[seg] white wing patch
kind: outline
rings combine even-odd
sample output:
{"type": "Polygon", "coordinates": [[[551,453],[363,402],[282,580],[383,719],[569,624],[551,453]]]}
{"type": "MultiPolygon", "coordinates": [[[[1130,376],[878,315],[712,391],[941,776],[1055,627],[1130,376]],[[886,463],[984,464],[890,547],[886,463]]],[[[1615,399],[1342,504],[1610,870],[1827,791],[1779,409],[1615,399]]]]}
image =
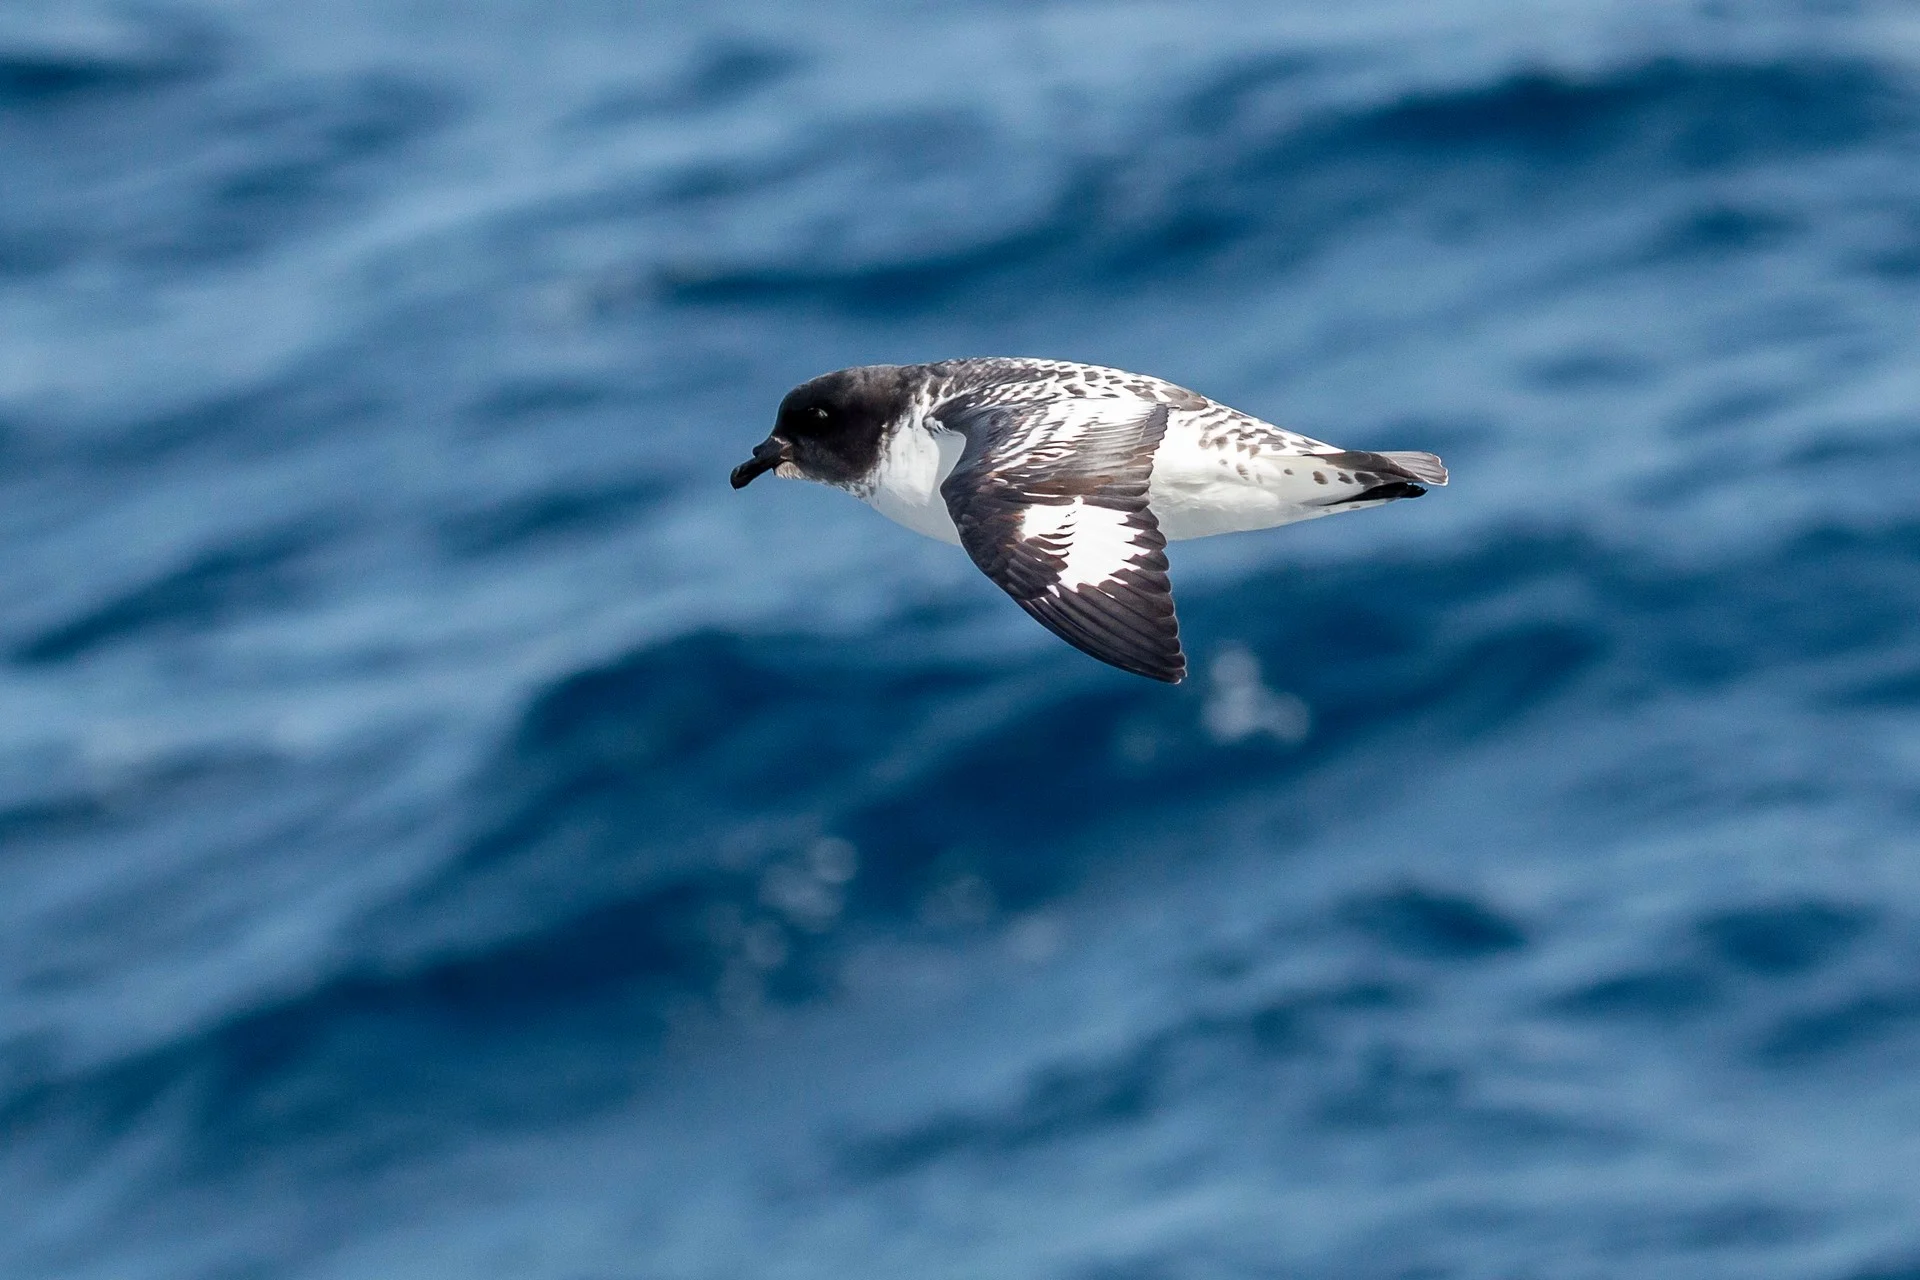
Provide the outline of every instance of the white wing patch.
{"type": "Polygon", "coordinates": [[[1100,585],[1114,578],[1119,571],[1133,562],[1142,552],[1138,523],[1129,523],[1128,513],[1077,499],[1065,505],[1030,505],[1023,511],[1020,538],[1040,544],[1062,560],[1055,591],[1061,591],[1100,585]]]}

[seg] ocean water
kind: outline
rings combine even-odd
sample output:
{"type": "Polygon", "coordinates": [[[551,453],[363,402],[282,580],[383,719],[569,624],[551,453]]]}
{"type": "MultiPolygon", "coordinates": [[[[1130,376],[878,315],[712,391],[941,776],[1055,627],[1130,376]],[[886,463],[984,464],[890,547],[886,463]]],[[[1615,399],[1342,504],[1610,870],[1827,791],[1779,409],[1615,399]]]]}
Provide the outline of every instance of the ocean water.
{"type": "Polygon", "coordinates": [[[11,0],[0,14],[0,1276],[707,1280],[798,1277],[1912,1280],[1920,1266],[1920,15],[1910,4],[1519,0],[1016,4],[172,0],[159,6],[11,0]],[[1433,449],[1454,468],[1451,488],[1356,518],[1176,546],[1173,574],[1195,676],[1175,690],[1106,670],[1042,633],[963,559],[818,486],[725,484],[791,383],[841,365],[979,354],[1055,355],[1148,370],[1345,447],[1433,449]]]}

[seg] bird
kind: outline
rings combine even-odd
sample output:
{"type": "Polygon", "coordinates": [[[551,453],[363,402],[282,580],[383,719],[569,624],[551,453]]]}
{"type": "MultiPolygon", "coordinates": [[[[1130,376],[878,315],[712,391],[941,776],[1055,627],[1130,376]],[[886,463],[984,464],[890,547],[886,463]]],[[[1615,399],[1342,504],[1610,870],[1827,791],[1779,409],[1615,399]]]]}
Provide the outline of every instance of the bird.
{"type": "Polygon", "coordinates": [[[919,364],[854,366],[813,377],[784,395],[770,435],[730,475],[736,491],[763,474],[818,482],[851,493],[907,529],[962,547],[981,571],[1042,625],[1073,647],[1125,671],[1175,685],[1187,672],[1168,572],[1167,542],[1262,529],[1422,496],[1449,481],[1444,463],[1431,452],[1353,452],[1298,434],[1156,377],[1103,366],[1039,358],[985,357],[919,364]]]}

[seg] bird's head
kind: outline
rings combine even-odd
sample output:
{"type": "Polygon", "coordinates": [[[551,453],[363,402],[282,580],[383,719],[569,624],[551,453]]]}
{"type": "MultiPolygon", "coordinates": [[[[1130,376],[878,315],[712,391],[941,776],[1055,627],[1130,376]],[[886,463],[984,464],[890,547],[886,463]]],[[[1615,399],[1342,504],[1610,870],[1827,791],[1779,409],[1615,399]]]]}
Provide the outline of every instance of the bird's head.
{"type": "Polygon", "coordinates": [[[753,449],[751,459],[732,470],[731,486],[738,490],[769,470],[784,478],[810,479],[843,488],[871,474],[879,459],[890,425],[903,418],[910,404],[900,367],[883,365],[846,369],[819,376],[791,390],[783,400],[770,436],[753,449]]]}

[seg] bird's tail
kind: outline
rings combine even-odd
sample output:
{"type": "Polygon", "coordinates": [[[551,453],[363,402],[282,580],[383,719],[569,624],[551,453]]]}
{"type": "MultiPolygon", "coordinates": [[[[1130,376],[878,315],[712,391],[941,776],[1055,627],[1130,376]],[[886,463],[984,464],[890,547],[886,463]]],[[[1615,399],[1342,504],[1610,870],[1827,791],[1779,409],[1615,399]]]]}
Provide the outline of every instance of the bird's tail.
{"type": "Polygon", "coordinates": [[[1448,472],[1441,460],[1431,453],[1412,451],[1378,453],[1361,451],[1342,451],[1307,455],[1332,467],[1343,481],[1350,477],[1365,487],[1350,496],[1332,498],[1321,505],[1346,506],[1418,497],[1427,492],[1425,485],[1444,486],[1448,483],[1448,472]]]}
{"type": "Polygon", "coordinates": [[[1448,471],[1438,456],[1427,452],[1413,451],[1399,451],[1362,455],[1384,463],[1376,469],[1390,475],[1397,475],[1429,485],[1444,487],[1448,482],[1448,471]]]}

